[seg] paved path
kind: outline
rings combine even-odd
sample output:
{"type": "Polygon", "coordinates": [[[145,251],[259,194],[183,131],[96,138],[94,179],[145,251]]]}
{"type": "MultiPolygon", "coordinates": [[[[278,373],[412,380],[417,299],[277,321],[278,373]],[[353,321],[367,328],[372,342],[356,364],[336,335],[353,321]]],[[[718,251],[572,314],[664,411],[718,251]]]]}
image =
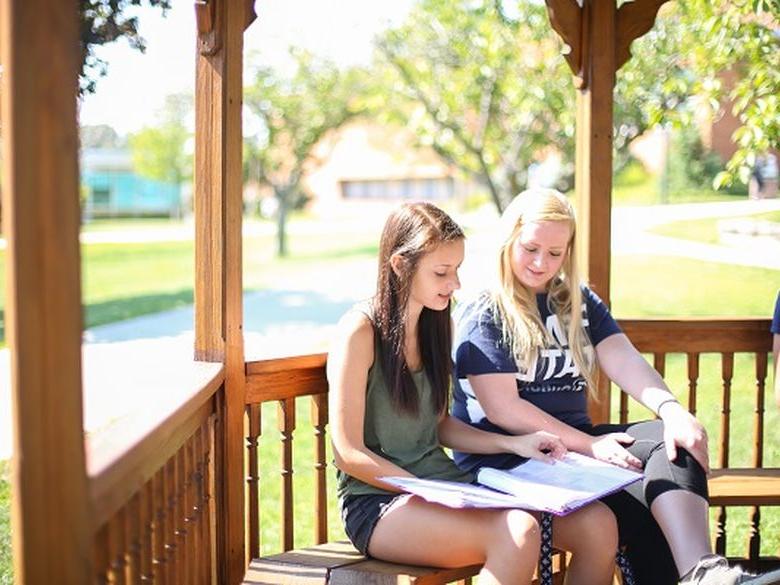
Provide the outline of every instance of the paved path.
{"type": "MultiPolygon", "coordinates": [[[[325,270],[294,275],[289,282],[280,282],[277,289],[248,293],[244,296],[245,342],[247,359],[325,351],[337,317],[356,301],[370,295],[374,286],[375,268],[373,260],[360,260],[350,267],[353,278],[336,279],[325,270]],[[327,282],[327,293],[315,291],[327,282]]],[[[711,245],[654,235],[648,232],[652,227],[673,221],[706,217],[736,217],[765,211],[780,210],[780,200],[615,208],[613,214],[613,254],[665,255],[732,264],[766,267],[780,271],[780,241],[763,241],[749,240],[728,245],[711,245]]],[[[86,332],[83,350],[85,370],[91,370],[109,348],[125,352],[129,360],[153,346],[156,351],[183,359],[191,354],[193,343],[193,317],[192,306],[93,328],[86,332]]],[[[491,252],[490,228],[496,214],[489,212],[468,217],[469,235],[466,260],[462,268],[463,294],[468,295],[484,286],[490,266],[484,259],[491,252]]],[[[115,396],[105,390],[105,385],[91,384],[85,380],[85,429],[93,430],[126,413],[153,396],[145,397],[142,389],[134,396],[115,396]]],[[[8,351],[1,350],[0,358],[0,460],[11,455],[10,391],[8,381],[8,351]]],[[[122,242],[180,239],[192,238],[191,231],[183,227],[172,230],[147,230],[114,234],[122,242]]],[[[269,225],[247,222],[248,233],[273,228],[269,225]]],[[[85,239],[92,241],[107,241],[110,234],[94,234],[85,239]]]]}

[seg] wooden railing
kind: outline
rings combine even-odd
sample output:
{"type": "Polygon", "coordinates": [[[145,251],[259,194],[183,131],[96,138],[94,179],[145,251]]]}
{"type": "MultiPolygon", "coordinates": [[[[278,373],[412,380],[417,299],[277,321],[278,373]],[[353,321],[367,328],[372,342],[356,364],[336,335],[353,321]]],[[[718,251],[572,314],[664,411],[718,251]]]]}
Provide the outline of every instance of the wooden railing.
{"type": "MultiPolygon", "coordinates": [[[[768,371],[768,356],[772,344],[768,319],[690,319],[680,320],[657,319],[653,320],[621,320],[619,324],[640,352],[652,355],[653,366],[662,376],[667,374],[667,356],[678,354],[683,359],[687,390],[678,397],[693,414],[700,414],[703,407],[712,406],[701,400],[701,391],[708,391],[708,398],[712,398],[717,384],[719,388],[719,421],[708,421],[710,434],[718,437],[717,444],[710,443],[711,459],[715,468],[725,470],[734,467],[760,469],[765,467],[765,446],[767,442],[766,410],[765,406],[768,371]],[[748,457],[735,462],[732,446],[733,426],[737,423],[744,427],[751,418],[752,424],[735,438],[744,446],[750,441],[748,457]],[[699,380],[703,374],[702,365],[706,354],[712,354],[706,365],[716,368],[718,381],[704,388],[699,380]],[[734,394],[736,366],[738,361],[742,368],[741,393],[734,394]]],[[[728,472],[715,471],[710,480],[713,505],[719,504],[716,521],[715,551],[725,555],[727,551],[727,505],[750,505],[747,555],[741,556],[755,566],[761,564],[761,510],[758,504],[768,500],[776,504],[780,496],[760,490],[756,493],[744,485],[735,490],[728,472]]],[[[620,393],[619,419],[622,423],[628,420],[629,407],[626,393],[620,393]]],[[[762,482],[762,474],[753,474],[749,481],[762,482]]],[[[775,467],[780,466],[780,459],[769,463],[775,467]]]]}
{"type": "Polygon", "coordinates": [[[173,405],[167,417],[160,421],[160,411],[165,409],[164,401],[149,412],[129,417],[99,432],[88,441],[88,470],[93,522],[95,583],[208,584],[216,581],[215,545],[216,539],[214,510],[215,482],[216,401],[223,382],[222,364],[197,363],[189,372],[178,372],[177,384],[185,384],[187,391],[183,395],[181,386],[177,387],[180,405],[173,405]]]}
{"type": "MultiPolygon", "coordinates": [[[[702,389],[699,382],[700,356],[706,353],[720,354],[722,362],[721,429],[717,450],[711,446],[715,467],[729,468],[732,422],[741,417],[750,417],[753,421],[753,448],[751,464],[746,467],[760,468],[764,466],[765,423],[764,404],[767,373],[767,355],[771,348],[768,319],[723,320],[713,319],[687,319],[683,320],[621,320],[620,325],[641,352],[652,355],[655,367],[664,375],[667,354],[686,354],[687,397],[682,400],[693,412],[697,411],[702,389]],[[732,387],[735,382],[735,353],[742,364],[744,354],[754,359],[755,368],[750,375],[752,412],[733,410],[732,387]]],[[[259,509],[258,440],[261,436],[261,404],[276,401],[279,433],[281,500],[280,550],[291,550],[294,543],[293,476],[293,434],[296,429],[295,398],[309,397],[317,455],[310,464],[316,471],[316,483],[311,497],[315,503],[313,511],[317,519],[314,543],[327,541],[325,428],[327,421],[327,383],[325,377],[326,354],[247,363],[246,407],[249,420],[247,441],[248,459],[248,556],[255,559],[260,553],[261,515],[269,511],[259,509]]],[[[753,565],[760,564],[760,509],[757,505],[752,508],[749,532],[749,551],[743,558],[750,559],[753,565]]],[[[717,512],[716,545],[719,551],[726,552],[726,512],[724,507],[717,512]]],[[[628,404],[623,394],[619,403],[619,419],[624,422],[630,417],[628,404]]],[[[762,500],[754,498],[751,503],[776,503],[774,497],[762,500]]],[[[722,501],[729,504],[750,501],[749,497],[722,501]]],[[[651,416],[646,410],[631,418],[645,419],[651,416]]],[[[771,562],[777,562],[776,553],[768,556],[771,562]]]]}

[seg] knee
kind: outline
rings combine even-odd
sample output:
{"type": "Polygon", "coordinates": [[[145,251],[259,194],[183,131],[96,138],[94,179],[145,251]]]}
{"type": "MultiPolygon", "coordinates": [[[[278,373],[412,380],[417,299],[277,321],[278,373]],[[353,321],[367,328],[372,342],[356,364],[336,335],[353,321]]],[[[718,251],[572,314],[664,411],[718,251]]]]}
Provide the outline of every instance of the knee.
{"type": "Polygon", "coordinates": [[[592,546],[610,556],[618,549],[618,527],[616,517],[607,506],[600,502],[596,502],[578,511],[579,517],[575,531],[578,536],[574,542],[580,542],[580,546],[587,547],[592,546]]]}
{"type": "Polygon", "coordinates": [[[523,549],[527,548],[538,551],[541,543],[541,534],[539,524],[535,517],[527,512],[516,509],[512,509],[501,512],[498,520],[500,525],[499,529],[494,532],[498,535],[502,535],[505,542],[516,548],[523,549]]]}

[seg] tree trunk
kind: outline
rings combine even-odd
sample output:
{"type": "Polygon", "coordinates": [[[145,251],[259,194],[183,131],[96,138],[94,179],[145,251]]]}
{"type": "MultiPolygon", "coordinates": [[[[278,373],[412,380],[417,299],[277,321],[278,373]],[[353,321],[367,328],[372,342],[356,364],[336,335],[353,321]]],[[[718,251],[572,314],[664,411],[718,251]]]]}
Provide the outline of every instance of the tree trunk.
{"type": "Polygon", "coordinates": [[[290,191],[286,189],[277,189],[276,194],[279,204],[277,212],[277,256],[283,258],[287,256],[286,225],[288,212],[289,202],[288,202],[290,191]]]}

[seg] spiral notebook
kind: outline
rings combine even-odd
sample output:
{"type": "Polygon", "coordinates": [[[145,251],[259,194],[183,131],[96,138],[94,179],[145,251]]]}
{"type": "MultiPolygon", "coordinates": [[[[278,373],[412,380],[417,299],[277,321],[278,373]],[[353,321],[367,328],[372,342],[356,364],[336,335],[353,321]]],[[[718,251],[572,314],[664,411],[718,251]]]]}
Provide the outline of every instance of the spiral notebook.
{"type": "Polygon", "coordinates": [[[382,477],[382,481],[432,502],[455,508],[514,508],[550,512],[557,515],[565,515],[591,502],[625,487],[643,478],[643,474],[614,466],[570,451],[564,458],[551,464],[534,460],[528,460],[511,469],[482,468],[476,475],[477,485],[430,479],[395,477],[382,477]]]}

